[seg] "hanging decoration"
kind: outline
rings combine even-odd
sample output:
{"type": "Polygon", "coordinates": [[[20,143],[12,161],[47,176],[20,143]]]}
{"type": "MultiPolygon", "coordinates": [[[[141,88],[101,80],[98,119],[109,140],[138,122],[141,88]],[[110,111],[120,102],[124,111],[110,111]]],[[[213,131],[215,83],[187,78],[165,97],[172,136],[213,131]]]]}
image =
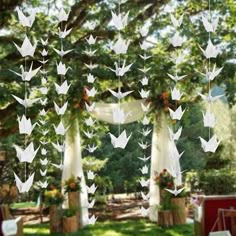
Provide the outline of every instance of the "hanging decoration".
{"type": "Polygon", "coordinates": [[[212,86],[211,82],[220,74],[223,68],[224,67],[217,69],[215,64],[211,66],[211,59],[217,57],[219,53],[219,49],[218,46],[214,45],[212,42],[211,34],[215,34],[218,26],[219,19],[218,15],[214,20],[211,12],[211,1],[209,0],[208,4],[209,4],[208,17],[202,16],[202,22],[205,29],[208,34],[208,41],[206,49],[200,48],[207,61],[206,72],[202,74],[208,83],[208,94],[206,95],[199,93],[199,96],[208,104],[207,109],[205,113],[203,111],[203,121],[204,127],[208,127],[208,141],[200,137],[201,146],[204,152],[208,152],[215,153],[220,143],[220,141],[214,133],[213,137],[211,129],[215,127],[216,123],[216,119],[214,113],[212,112],[211,105],[212,103],[223,96],[223,95],[212,96],[212,92],[211,88],[212,86]]]}
{"type": "Polygon", "coordinates": [[[24,148],[17,145],[13,145],[16,151],[16,154],[18,158],[20,163],[25,163],[24,167],[25,171],[25,181],[24,183],[14,171],[14,175],[17,187],[20,193],[28,192],[33,184],[35,172],[29,175],[27,172],[28,167],[26,163],[32,163],[36,156],[40,148],[35,148],[32,139],[31,134],[34,129],[36,125],[31,123],[31,118],[26,118],[28,117],[27,108],[31,107],[35,103],[40,99],[31,97],[30,91],[29,84],[32,78],[36,76],[41,67],[33,69],[33,62],[32,62],[28,71],[27,70],[27,57],[34,57],[37,45],[36,41],[33,45],[27,35],[27,28],[31,28],[35,20],[36,13],[35,10],[32,10],[30,15],[26,16],[18,7],[17,12],[19,21],[22,26],[25,27],[25,35],[24,40],[21,46],[20,46],[15,43],[16,48],[20,54],[24,59],[24,65],[20,66],[21,73],[13,71],[15,74],[21,78],[24,84],[24,98],[22,99],[16,95],[12,95],[20,105],[24,106],[24,114],[20,117],[18,117],[19,133],[24,135],[24,148]]]}

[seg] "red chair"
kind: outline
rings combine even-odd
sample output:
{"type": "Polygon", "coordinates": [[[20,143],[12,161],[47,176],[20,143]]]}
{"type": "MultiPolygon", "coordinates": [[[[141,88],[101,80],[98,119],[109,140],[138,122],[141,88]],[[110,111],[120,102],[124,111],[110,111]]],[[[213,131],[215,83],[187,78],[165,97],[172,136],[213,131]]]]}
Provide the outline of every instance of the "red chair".
{"type": "MultiPolygon", "coordinates": [[[[232,195],[219,195],[215,196],[203,196],[201,206],[197,209],[197,213],[195,214],[194,227],[195,232],[195,236],[208,236],[210,232],[219,230],[218,229],[217,224],[215,224],[217,222],[218,216],[218,209],[230,209],[235,208],[236,210],[236,196],[232,195]],[[214,230],[214,225],[216,225],[215,228],[214,230]]],[[[230,219],[226,219],[226,228],[230,230],[230,219]]]]}

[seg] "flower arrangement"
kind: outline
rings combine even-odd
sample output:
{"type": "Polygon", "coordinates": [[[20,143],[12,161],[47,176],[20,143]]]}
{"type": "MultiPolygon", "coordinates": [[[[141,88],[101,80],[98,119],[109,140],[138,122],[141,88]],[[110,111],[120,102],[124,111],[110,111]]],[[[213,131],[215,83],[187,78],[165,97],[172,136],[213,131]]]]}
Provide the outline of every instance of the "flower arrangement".
{"type": "Polygon", "coordinates": [[[64,197],[62,193],[58,189],[54,188],[55,189],[48,190],[44,192],[45,202],[48,205],[59,205],[63,203],[64,199],[64,197]]]}
{"type": "Polygon", "coordinates": [[[72,176],[67,180],[65,181],[63,185],[65,189],[65,193],[72,192],[76,192],[76,191],[80,192],[81,190],[81,178],[79,177],[72,176]]]}
{"type": "Polygon", "coordinates": [[[160,189],[164,189],[166,188],[170,189],[174,187],[174,179],[172,175],[165,169],[163,169],[163,170],[159,175],[157,174],[155,175],[154,180],[156,183],[157,184],[159,185],[160,189]]]}

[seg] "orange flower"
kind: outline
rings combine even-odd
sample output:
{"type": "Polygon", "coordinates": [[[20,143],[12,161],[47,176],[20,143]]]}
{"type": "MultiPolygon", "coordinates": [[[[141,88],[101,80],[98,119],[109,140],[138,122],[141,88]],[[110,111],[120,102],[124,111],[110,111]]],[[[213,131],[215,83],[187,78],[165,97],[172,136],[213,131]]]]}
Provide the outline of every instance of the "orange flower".
{"type": "Polygon", "coordinates": [[[71,189],[75,189],[76,186],[74,182],[70,183],[69,185],[71,189]]]}
{"type": "Polygon", "coordinates": [[[168,92],[164,92],[163,91],[162,96],[164,99],[169,97],[169,93],[168,92]]]}
{"type": "Polygon", "coordinates": [[[56,188],[55,187],[52,183],[50,186],[51,191],[52,190],[56,188]]]}

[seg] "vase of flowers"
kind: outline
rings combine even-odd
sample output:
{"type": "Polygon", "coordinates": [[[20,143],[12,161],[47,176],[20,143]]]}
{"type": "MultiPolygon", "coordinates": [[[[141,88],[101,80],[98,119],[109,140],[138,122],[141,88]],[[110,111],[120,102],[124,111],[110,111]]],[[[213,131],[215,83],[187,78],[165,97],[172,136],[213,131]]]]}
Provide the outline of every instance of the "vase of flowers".
{"type": "Polygon", "coordinates": [[[168,169],[163,169],[161,173],[155,175],[154,180],[159,187],[160,195],[160,203],[162,204],[164,198],[166,194],[166,190],[164,189],[169,188],[167,189],[172,188],[173,188],[174,184],[174,179],[172,175],[166,170],[168,169]]]}
{"type": "Polygon", "coordinates": [[[70,209],[65,209],[63,212],[63,233],[69,233],[76,232],[78,229],[78,221],[77,217],[76,210],[70,209]]]}
{"type": "Polygon", "coordinates": [[[69,179],[64,182],[65,193],[69,194],[68,195],[68,199],[69,209],[74,210],[76,211],[76,215],[78,220],[78,228],[80,225],[80,216],[79,212],[80,206],[80,201],[81,183],[81,178],[79,177],[71,176],[69,179]]]}
{"type": "Polygon", "coordinates": [[[45,199],[45,203],[50,207],[49,209],[50,227],[50,233],[58,232],[62,232],[62,219],[61,208],[62,210],[61,204],[62,204],[64,200],[64,196],[62,195],[61,191],[55,188],[56,189],[52,189],[45,191],[44,195],[45,199]]]}

